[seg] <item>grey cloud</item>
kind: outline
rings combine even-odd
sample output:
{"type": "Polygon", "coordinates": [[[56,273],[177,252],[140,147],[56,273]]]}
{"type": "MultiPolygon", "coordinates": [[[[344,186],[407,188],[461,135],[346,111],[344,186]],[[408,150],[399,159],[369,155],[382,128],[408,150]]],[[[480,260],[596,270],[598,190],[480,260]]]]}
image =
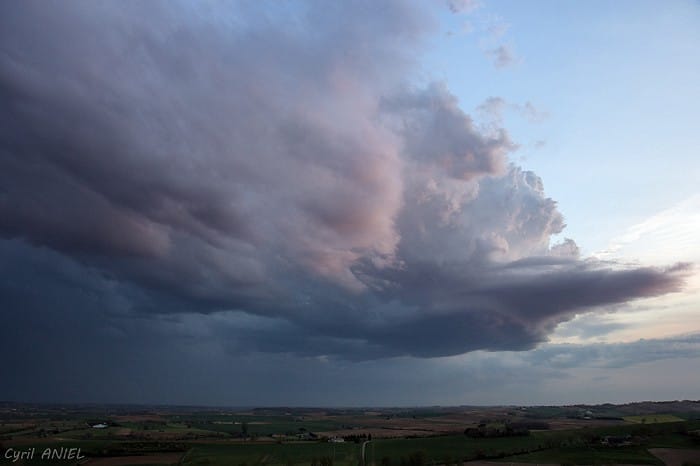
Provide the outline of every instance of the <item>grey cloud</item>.
{"type": "Polygon", "coordinates": [[[483,103],[478,106],[476,110],[478,114],[494,123],[502,123],[505,111],[511,111],[519,115],[529,121],[535,123],[540,122],[548,117],[548,113],[544,111],[537,109],[532,103],[528,101],[522,104],[508,102],[504,99],[500,97],[489,97],[483,103]]]}
{"type": "Polygon", "coordinates": [[[611,320],[604,315],[591,314],[578,317],[561,325],[557,329],[557,335],[564,337],[568,337],[575,336],[585,340],[603,336],[613,332],[631,327],[631,325],[611,320]]]}
{"type": "Polygon", "coordinates": [[[493,60],[493,63],[496,68],[504,68],[510,66],[516,62],[516,57],[511,47],[505,45],[501,45],[493,49],[488,50],[487,53],[493,60]]]}
{"type": "MultiPolygon", "coordinates": [[[[305,32],[289,33],[246,15],[248,29],[236,30],[176,8],[168,12],[163,4],[152,4],[142,11],[135,5],[80,6],[59,13],[47,11],[42,4],[27,3],[4,14],[2,86],[10,106],[3,119],[3,175],[2,232],[7,237],[24,237],[69,253],[124,257],[126,275],[150,273],[138,263],[151,256],[178,270],[181,253],[192,253],[202,269],[186,277],[194,289],[220,279],[239,289],[251,286],[240,275],[265,280],[269,256],[286,256],[314,271],[352,282],[346,267],[362,253],[391,253],[397,239],[391,220],[400,206],[401,185],[394,136],[370,121],[372,100],[388,73],[377,68],[382,61],[400,71],[404,59],[391,42],[418,34],[414,10],[389,3],[381,22],[363,8],[347,11],[313,8],[315,33],[329,38],[330,46],[313,51],[305,32]],[[34,189],[30,180],[42,180],[41,189],[34,189]],[[361,30],[336,25],[362,24],[361,30]],[[368,79],[375,68],[377,79],[368,79]],[[373,41],[371,51],[363,44],[373,41]]],[[[160,273],[153,281],[168,280],[160,273]]]]}
{"type": "Polygon", "coordinates": [[[499,97],[492,97],[494,96],[488,98],[481,104],[477,107],[476,111],[484,117],[494,120],[498,121],[502,121],[504,112],[508,108],[508,104],[503,98],[499,97]]]}
{"type": "MultiPolygon", "coordinates": [[[[411,79],[411,52],[427,29],[420,7],[406,1],[344,5],[311,2],[302,12],[264,11],[254,4],[218,6],[217,15],[187,4],[75,3],[56,11],[42,2],[0,7],[0,92],[7,107],[0,117],[0,255],[18,268],[33,267],[37,273],[23,275],[8,266],[2,283],[3,315],[53,322],[58,314],[79,322],[84,333],[121,335],[124,347],[142,332],[182,331],[182,337],[204,352],[208,335],[229,352],[288,353],[304,357],[332,355],[338,359],[365,360],[402,356],[437,357],[477,350],[525,350],[545,340],[555,326],[580,312],[679,290],[688,268],[621,268],[611,264],[579,261],[573,240],[550,248],[550,236],[564,231],[564,219],[536,174],[508,164],[507,155],[516,147],[502,127],[482,133],[443,84],[417,87],[411,79]],[[27,290],[19,292],[13,283],[20,278],[27,290]]],[[[66,329],[65,337],[81,334],[66,329]]]]}
{"type": "MultiPolygon", "coordinates": [[[[259,317],[245,317],[232,312],[217,313],[205,318],[207,335],[226,342],[226,346],[234,354],[257,352],[287,353],[306,357],[320,355],[356,361],[400,356],[435,357],[455,355],[481,349],[519,351],[531,349],[543,342],[559,323],[571,319],[578,313],[601,303],[611,304],[658,292],[647,288],[658,285],[665,273],[660,270],[632,271],[615,273],[586,268],[572,271],[570,264],[551,262],[547,273],[532,275],[529,265],[526,273],[511,268],[492,271],[488,277],[475,277],[476,270],[460,269],[456,266],[411,266],[410,271],[393,271],[394,277],[384,270],[383,283],[392,285],[363,300],[343,301],[317,297],[316,306],[335,309],[334,313],[297,315],[295,319],[259,317]]],[[[183,322],[198,322],[197,314],[176,318],[183,322]]],[[[668,290],[676,280],[666,276],[668,290]]],[[[200,328],[189,324],[182,328],[200,328]]]]}
{"type": "Polygon", "coordinates": [[[554,256],[578,258],[580,254],[580,250],[578,246],[574,240],[570,238],[566,238],[562,241],[552,246],[550,250],[550,254],[554,256]]]}
{"type": "Polygon", "coordinates": [[[449,9],[454,13],[470,13],[477,9],[481,7],[481,2],[478,0],[447,0],[446,2],[449,9]]]}
{"type": "Polygon", "coordinates": [[[621,343],[573,344],[565,344],[547,345],[528,354],[527,359],[537,364],[544,364],[554,367],[567,368],[582,367],[621,368],[656,361],[683,358],[700,358],[700,335],[687,335],[660,339],[643,339],[631,342],[621,343]]]}
{"type": "Polygon", "coordinates": [[[543,120],[549,116],[548,112],[539,109],[535,107],[532,103],[528,101],[524,104],[516,108],[521,112],[524,117],[533,122],[539,122],[543,120]]]}
{"type": "Polygon", "coordinates": [[[484,30],[488,35],[489,39],[493,40],[497,40],[503,36],[508,30],[511,26],[504,19],[497,15],[490,15],[486,20],[484,26],[484,30]]]}
{"type": "Polygon", "coordinates": [[[459,108],[457,100],[443,85],[434,84],[427,89],[420,91],[406,91],[391,99],[385,99],[383,108],[388,115],[386,119],[398,126],[395,130],[403,136],[404,153],[408,160],[419,166],[408,165],[413,173],[425,172],[432,169],[438,171],[438,175],[447,175],[458,180],[466,181],[485,175],[503,173],[507,153],[515,148],[508,135],[503,129],[497,130],[494,135],[482,135],[474,126],[471,118],[459,108]],[[399,126],[392,120],[398,120],[399,126]]]}
{"type": "Polygon", "coordinates": [[[656,295],[661,289],[668,291],[678,288],[675,272],[653,269],[620,271],[602,270],[592,266],[574,264],[559,264],[534,274],[531,266],[524,270],[502,269],[472,269],[454,264],[438,266],[413,264],[387,281],[398,285],[383,292],[384,297],[418,307],[420,312],[405,311],[362,331],[368,342],[404,354],[425,357],[453,355],[479,349],[498,350],[527,350],[544,341],[559,323],[571,319],[578,312],[599,306],[625,302],[636,297],[656,295]]]}

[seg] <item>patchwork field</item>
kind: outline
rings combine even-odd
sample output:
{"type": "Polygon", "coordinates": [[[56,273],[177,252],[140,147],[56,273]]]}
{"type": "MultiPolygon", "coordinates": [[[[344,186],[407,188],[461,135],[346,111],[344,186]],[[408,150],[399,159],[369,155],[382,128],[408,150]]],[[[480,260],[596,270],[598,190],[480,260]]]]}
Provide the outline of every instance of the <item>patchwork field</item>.
{"type": "Polygon", "coordinates": [[[0,404],[0,464],[30,465],[41,464],[108,466],[126,465],[339,466],[446,466],[496,464],[638,464],[679,466],[695,463],[700,449],[700,402],[673,402],[617,405],[546,407],[492,407],[336,409],[301,408],[217,409],[159,407],[79,407],[0,404]],[[81,448],[82,460],[41,460],[38,456],[46,449],[81,448]],[[32,458],[25,456],[14,461],[14,456],[33,449],[38,453],[32,458]]]}

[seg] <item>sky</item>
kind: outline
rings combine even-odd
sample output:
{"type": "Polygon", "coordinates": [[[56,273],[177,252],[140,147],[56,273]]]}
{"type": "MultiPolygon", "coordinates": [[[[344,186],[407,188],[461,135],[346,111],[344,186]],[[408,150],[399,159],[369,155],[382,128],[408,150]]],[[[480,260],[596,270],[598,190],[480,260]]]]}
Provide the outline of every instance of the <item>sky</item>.
{"type": "Polygon", "coordinates": [[[585,2],[472,0],[319,2],[25,2],[0,4],[0,353],[3,357],[0,400],[236,406],[387,406],[597,403],[700,398],[700,156],[700,85],[700,3],[693,1],[589,1],[585,2]]]}

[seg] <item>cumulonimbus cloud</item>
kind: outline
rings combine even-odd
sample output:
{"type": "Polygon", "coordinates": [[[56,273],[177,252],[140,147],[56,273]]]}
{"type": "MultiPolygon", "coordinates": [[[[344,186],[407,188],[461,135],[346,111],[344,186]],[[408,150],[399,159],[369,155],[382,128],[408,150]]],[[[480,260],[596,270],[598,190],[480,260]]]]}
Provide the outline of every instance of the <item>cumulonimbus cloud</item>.
{"type": "Polygon", "coordinates": [[[405,2],[333,5],[310,2],[303,12],[265,11],[250,5],[219,5],[215,9],[179,4],[74,3],[57,10],[39,1],[0,7],[0,90],[5,108],[0,115],[0,235],[6,239],[46,247],[141,291],[160,312],[253,314],[261,325],[252,329],[230,324],[230,339],[264,351],[332,354],[353,359],[408,355],[424,357],[451,355],[479,349],[527,349],[546,339],[555,326],[582,311],[679,290],[688,267],[623,268],[613,264],[580,260],[573,240],[550,248],[550,236],[563,232],[565,221],[537,175],[509,163],[507,154],[517,147],[503,127],[482,133],[442,83],[415,86],[411,53],[426,29],[419,6],[405,2]]]}

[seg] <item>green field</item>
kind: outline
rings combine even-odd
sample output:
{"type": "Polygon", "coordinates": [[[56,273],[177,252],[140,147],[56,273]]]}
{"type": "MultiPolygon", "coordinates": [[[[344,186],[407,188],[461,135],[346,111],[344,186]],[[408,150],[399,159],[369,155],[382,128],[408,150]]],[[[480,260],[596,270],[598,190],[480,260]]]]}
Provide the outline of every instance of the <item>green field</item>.
{"type": "Polygon", "coordinates": [[[373,441],[368,451],[368,458],[378,464],[386,457],[393,464],[401,464],[401,458],[407,457],[410,453],[419,451],[425,454],[428,462],[443,463],[446,458],[462,460],[470,460],[480,458],[495,458],[540,449],[551,448],[562,443],[571,444],[581,440],[575,433],[564,431],[558,432],[538,432],[528,436],[493,438],[471,438],[461,435],[408,439],[382,440],[373,441]]]}
{"type": "Polygon", "coordinates": [[[501,458],[495,461],[506,462],[545,463],[572,464],[585,464],[589,465],[602,464],[638,464],[663,465],[664,463],[648,452],[646,448],[637,446],[616,448],[594,448],[581,446],[579,447],[568,447],[558,448],[501,458]]]}
{"type": "Polygon", "coordinates": [[[186,455],[182,462],[183,465],[239,466],[274,465],[310,465],[315,460],[325,456],[333,459],[333,466],[357,466],[360,462],[361,445],[353,443],[344,443],[340,444],[328,443],[303,443],[274,444],[223,445],[217,444],[194,446],[186,455]]]}
{"type": "Polygon", "coordinates": [[[666,423],[671,422],[681,422],[685,420],[674,415],[666,414],[650,414],[648,415],[626,416],[622,417],[625,421],[638,424],[666,423]]]}

